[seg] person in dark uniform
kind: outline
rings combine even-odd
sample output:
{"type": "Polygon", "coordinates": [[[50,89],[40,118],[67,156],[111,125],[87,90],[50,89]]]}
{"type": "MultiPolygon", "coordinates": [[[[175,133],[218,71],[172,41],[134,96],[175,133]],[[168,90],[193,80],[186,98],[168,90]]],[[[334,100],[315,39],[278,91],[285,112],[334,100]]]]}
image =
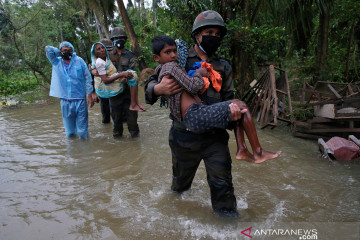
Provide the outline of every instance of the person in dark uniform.
{"type": "MultiPolygon", "coordinates": [[[[140,132],[139,127],[137,122],[138,116],[138,112],[136,111],[129,110],[131,99],[130,88],[124,84],[124,91],[116,96],[109,98],[109,102],[111,117],[113,121],[113,135],[115,138],[122,137],[123,133],[123,122],[127,122],[128,129],[131,137],[138,137],[140,132]]],[[[125,48],[125,44],[127,40],[127,35],[124,29],[120,27],[115,27],[111,33],[111,40],[113,43],[113,49],[110,55],[110,59],[115,66],[118,72],[126,71],[130,69],[135,71],[136,65],[136,57],[134,53],[125,48]]],[[[92,72],[93,76],[98,74],[96,70],[93,70],[92,72]]]]}
{"type": "MultiPolygon", "coordinates": [[[[130,103],[131,101],[130,88],[126,86],[123,93],[116,96],[110,99],[111,115],[114,123],[113,134],[114,137],[121,137],[123,133],[123,121],[126,120],[127,124],[131,137],[138,137],[140,132],[139,127],[137,122],[138,116],[138,112],[129,110],[130,103]]],[[[127,35],[124,29],[119,27],[117,27],[112,30],[111,35],[111,39],[113,43],[112,61],[119,72],[124,71],[130,69],[135,71],[136,65],[136,57],[134,53],[125,48],[125,44],[127,40],[127,35]]]]}
{"type": "MultiPolygon", "coordinates": [[[[173,175],[171,190],[180,193],[190,188],[199,164],[203,159],[207,173],[207,179],[210,187],[212,208],[215,212],[229,216],[238,216],[232,180],[231,167],[232,162],[228,145],[229,136],[226,129],[213,129],[203,133],[195,133],[187,130],[183,123],[180,122],[170,115],[173,121],[169,136],[169,143],[172,155],[173,175]]],[[[233,99],[234,95],[233,90],[233,82],[231,65],[225,60],[217,57],[215,53],[220,44],[221,40],[227,31],[222,17],[215,11],[209,10],[199,14],[195,20],[192,31],[192,35],[195,45],[189,49],[189,55],[185,67],[186,71],[193,70],[193,66],[195,62],[199,62],[203,60],[211,64],[215,70],[219,72],[222,78],[221,90],[217,92],[212,85],[199,97],[207,104],[211,104],[233,99]]],[[[182,90],[181,86],[173,80],[164,78],[159,84],[154,77],[149,79],[145,87],[145,91],[146,103],[151,104],[155,103],[159,95],[172,95],[182,90]]]]}
{"type": "MultiPolygon", "coordinates": [[[[169,135],[169,143],[172,155],[173,171],[173,179],[171,189],[176,192],[180,193],[190,188],[199,164],[203,159],[207,173],[207,179],[210,187],[212,208],[218,213],[229,216],[237,216],[236,201],[232,181],[231,166],[232,162],[228,145],[229,136],[226,130],[218,128],[209,130],[204,133],[196,133],[188,130],[185,125],[171,114],[169,115],[173,122],[169,135]]],[[[189,53],[186,62],[185,67],[186,71],[193,70],[194,64],[201,61],[205,61],[213,66],[214,70],[220,74],[222,79],[220,90],[211,83],[210,86],[200,97],[203,102],[209,105],[231,100],[234,96],[233,91],[233,86],[232,71],[230,63],[224,59],[217,57],[215,53],[227,31],[222,17],[215,11],[209,10],[199,14],[195,20],[192,31],[192,35],[195,45],[189,49],[189,53]]],[[[157,76],[152,76],[147,82],[145,86],[145,93],[146,101],[149,105],[155,103],[160,95],[172,95],[180,92],[183,88],[172,79],[164,77],[160,83],[156,81],[157,76]]],[[[276,158],[281,152],[273,153],[262,151],[259,153],[255,148],[253,155],[245,149],[240,150],[246,154],[240,158],[251,158],[253,162],[259,163],[269,159],[276,158]]],[[[252,131],[246,131],[249,139],[253,137],[257,140],[256,131],[252,122],[243,120],[238,124],[242,124],[244,128],[252,131]]],[[[243,134],[243,129],[237,127],[240,131],[235,134],[243,134]]],[[[250,115],[243,119],[252,119],[250,115]]],[[[243,103],[245,108],[248,107],[243,103]]]]}

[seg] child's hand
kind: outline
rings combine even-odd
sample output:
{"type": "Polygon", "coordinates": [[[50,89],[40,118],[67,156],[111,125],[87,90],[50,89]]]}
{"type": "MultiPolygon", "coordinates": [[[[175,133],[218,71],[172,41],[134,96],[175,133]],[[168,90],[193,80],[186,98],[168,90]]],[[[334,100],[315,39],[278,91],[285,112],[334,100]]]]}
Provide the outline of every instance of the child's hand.
{"type": "Polygon", "coordinates": [[[118,74],[123,78],[127,78],[126,79],[134,77],[132,76],[134,75],[130,72],[122,72],[118,74]]]}
{"type": "Polygon", "coordinates": [[[87,97],[88,104],[91,109],[93,107],[95,103],[94,98],[95,94],[97,97],[96,93],[91,93],[93,94],[88,94],[87,97]]]}
{"type": "Polygon", "coordinates": [[[236,121],[240,119],[241,119],[242,114],[246,113],[247,111],[247,109],[243,108],[245,109],[240,108],[237,104],[234,103],[230,103],[229,105],[231,117],[230,115],[230,121],[236,121]]]}
{"type": "Polygon", "coordinates": [[[123,77],[120,77],[119,80],[121,83],[127,83],[127,78],[123,77]]]}
{"type": "Polygon", "coordinates": [[[209,74],[206,68],[199,68],[201,69],[196,69],[197,74],[198,73],[203,77],[209,78],[209,74]]]}

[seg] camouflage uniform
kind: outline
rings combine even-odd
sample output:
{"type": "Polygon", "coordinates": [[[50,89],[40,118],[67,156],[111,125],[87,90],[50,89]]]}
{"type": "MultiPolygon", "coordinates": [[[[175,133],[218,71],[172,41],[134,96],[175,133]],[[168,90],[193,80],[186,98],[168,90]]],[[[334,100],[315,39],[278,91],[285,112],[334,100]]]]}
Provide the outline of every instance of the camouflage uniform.
{"type": "MultiPolygon", "coordinates": [[[[129,110],[131,100],[130,89],[125,83],[124,86],[124,91],[116,96],[110,98],[110,102],[111,114],[114,124],[113,133],[114,136],[122,136],[123,132],[123,121],[126,120],[129,131],[132,137],[137,137],[139,134],[139,129],[137,121],[138,116],[138,112],[129,110]]],[[[129,69],[136,71],[136,58],[135,54],[128,50],[124,48],[122,51],[121,55],[117,54],[115,46],[111,55],[111,59],[118,71],[125,71],[129,69]]],[[[116,37],[127,37],[124,29],[120,28],[114,28],[111,37],[112,41],[116,37]]]]}
{"type": "MultiPolygon", "coordinates": [[[[217,212],[233,215],[237,215],[236,202],[232,181],[231,166],[232,162],[228,145],[229,135],[225,129],[219,129],[211,130],[205,133],[198,134],[193,132],[187,131],[185,125],[172,118],[173,122],[169,135],[169,144],[171,149],[172,155],[173,177],[171,189],[177,192],[181,192],[190,188],[194,177],[201,160],[203,160],[206,168],[208,183],[210,187],[212,207],[217,212]]],[[[220,92],[216,92],[212,85],[207,89],[205,93],[200,96],[205,103],[212,104],[228,100],[233,99],[233,82],[231,65],[226,60],[213,56],[205,60],[209,63],[222,75],[222,87],[220,92]]],[[[220,14],[213,11],[207,11],[200,14],[194,22],[193,34],[201,28],[205,28],[211,26],[218,26],[222,31],[222,36],[227,32],[220,14]],[[208,19],[208,23],[200,21],[208,19]]],[[[145,95],[147,103],[152,104],[156,102],[157,96],[154,95],[153,89],[156,84],[153,80],[149,79],[145,87],[146,94],[145,95]]],[[[189,51],[189,56],[185,67],[186,71],[192,70],[193,63],[201,61],[193,47],[189,51]]]]}

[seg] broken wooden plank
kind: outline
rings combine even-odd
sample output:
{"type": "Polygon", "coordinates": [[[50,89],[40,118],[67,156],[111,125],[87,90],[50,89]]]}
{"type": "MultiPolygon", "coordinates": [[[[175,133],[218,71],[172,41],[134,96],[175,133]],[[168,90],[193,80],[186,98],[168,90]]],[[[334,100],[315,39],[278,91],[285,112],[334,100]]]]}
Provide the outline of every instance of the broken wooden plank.
{"type": "Polygon", "coordinates": [[[328,87],[334,94],[338,99],[342,99],[342,96],[333,88],[331,84],[327,84],[328,87]]]}
{"type": "Polygon", "coordinates": [[[353,135],[349,135],[348,139],[352,141],[360,147],[360,140],[358,139],[353,135]]]}
{"type": "Polygon", "coordinates": [[[359,132],[360,134],[360,128],[355,128],[351,129],[347,128],[333,128],[321,129],[317,129],[311,128],[313,129],[304,129],[304,132],[309,133],[340,133],[359,132]]]}
{"type": "Polygon", "coordinates": [[[308,120],[309,123],[322,123],[329,122],[327,123],[333,122],[333,120],[328,118],[319,117],[315,117],[313,118],[308,120]]]}
{"type": "Polygon", "coordinates": [[[325,154],[326,154],[327,157],[329,157],[329,154],[334,155],[334,151],[330,148],[327,145],[325,141],[321,138],[319,138],[318,141],[319,148],[322,153],[325,154]]]}
{"type": "Polygon", "coordinates": [[[311,129],[309,128],[311,128],[311,124],[307,122],[300,121],[296,121],[295,123],[295,127],[303,127],[311,129]]]}
{"type": "Polygon", "coordinates": [[[287,122],[289,124],[293,121],[290,120],[285,118],[279,117],[278,116],[278,120],[280,120],[284,122],[287,122]]]}
{"type": "Polygon", "coordinates": [[[263,129],[269,126],[271,126],[271,129],[275,128],[277,125],[278,124],[271,123],[267,123],[267,124],[261,127],[261,129],[263,129]]]}
{"type": "Polygon", "coordinates": [[[286,88],[288,100],[289,111],[291,115],[293,111],[292,107],[292,104],[290,92],[290,88],[287,74],[285,71],[284,74],[286,84],[286,88]]]}
{"type": "Polygon", "coordinates": [[[300,107],[308,107],[318,105],[331,104],[335,104],[348,103],[359,102],[360,104],[360,96],[358,97],[344,98],[341,100],[342,99],[337,99],[321,101],[311,103],[301,104],[297,105],[300,107]]]}
{"type": "Polygon", "coordinates": [[[275,75],[274,66],[272,65],[270,65],[270,80],[272,95],[271,94],[273,101],[274,99],[274,103],[272,104],[273,108],[273,120],[274,124],[277,124],[278,110],[278,100],[276,90],[276,84],[275,75]]]}
{"type": "Polygon", "coordinates": [[[300,137],[309,139],[313,139],[317,140],[319,137],[318,135],[303,133],[298,132],[294,132],[293,135],[296,137],[300,137]]]}
{"type": "Polygon", "coordinates": [[[282,94],[286,95],[288,94],[284,91],[277,89],[276,88],[276,92],[282,93],[282,94]]]}

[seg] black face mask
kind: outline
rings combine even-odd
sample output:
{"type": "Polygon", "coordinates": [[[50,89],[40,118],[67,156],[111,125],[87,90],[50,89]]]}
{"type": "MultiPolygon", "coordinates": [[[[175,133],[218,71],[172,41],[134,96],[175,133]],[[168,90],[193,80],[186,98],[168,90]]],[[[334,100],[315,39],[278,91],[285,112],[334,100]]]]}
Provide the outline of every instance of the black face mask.
{"type": "Polygon", "coordinates": [[[120,49],[123,49],[125,44],[125,41],[121,39],[117,39],[119,40],[115,40],[113,44],[114,44],[114,46],[120,49]]]}
{"type": "Polygon", "coordinates": [[[200,45],[199,44],[200,49],[206,53],[209,56],[213,55],[217,50],[220,45],[221,41],[219,37],[215,36],[202,35],[202,41],[200,45]]]}
{"type": "Polygon", "coordinates": [[[63,54],[61,55],[64,60],[71,60],[72,56],[72,53],[70,52],[63,52],[65,53],[61,53],[63,54]]]}

